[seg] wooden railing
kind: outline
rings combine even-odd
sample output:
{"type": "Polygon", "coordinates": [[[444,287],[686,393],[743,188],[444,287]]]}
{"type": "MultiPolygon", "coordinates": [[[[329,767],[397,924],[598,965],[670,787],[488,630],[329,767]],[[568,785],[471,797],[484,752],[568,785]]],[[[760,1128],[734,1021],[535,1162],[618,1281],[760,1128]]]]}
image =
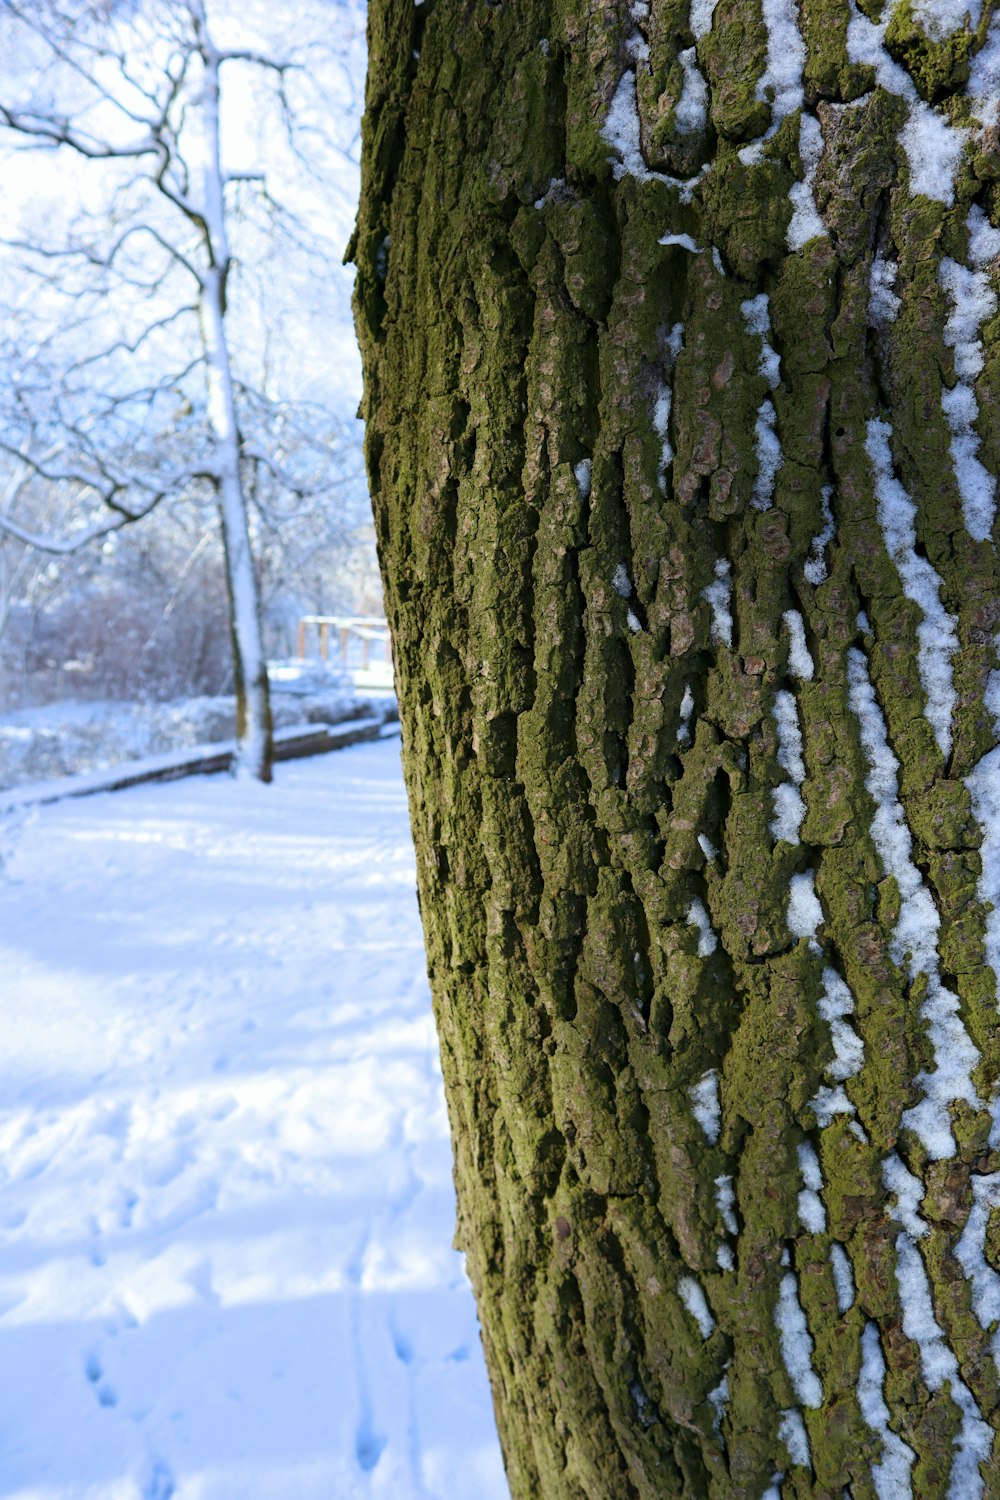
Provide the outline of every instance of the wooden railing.
{"type": "Polygon", "coordinates": [[[326,615],[305,615],[300,618],[298,626],[298,660],[305,660],[309,627],[317,628],[320,659],[327,661],[330,657],[330,630],[336,631],[339,637],[339,660],[346,668],[352,638],[361,641],[361,670],[367,670],[370,664],[373,643],[382,649],[377,653],[378,659],[388,662],[390,637],[386,620],[380,617],[353,617],[326,615]]]}

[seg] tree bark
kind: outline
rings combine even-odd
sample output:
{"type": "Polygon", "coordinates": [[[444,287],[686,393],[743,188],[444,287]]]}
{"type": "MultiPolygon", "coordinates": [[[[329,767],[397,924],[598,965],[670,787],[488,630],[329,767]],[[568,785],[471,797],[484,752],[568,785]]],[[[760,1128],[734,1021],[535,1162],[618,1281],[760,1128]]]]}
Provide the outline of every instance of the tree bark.
{"type": "Polygon", "coordinates": [[[368,463],[396,663],[419,886],[456,1158],[459,1237],[476,1293],[505,1459],[514,1500],[734,1500],[1000,1496],[996,1320],[1000,1315],[997,978],[1000,950],[1000,783],[995,635],[999,617],[993,474],[1000,459],[996,98],[998,27],[990,2],[963,32],[902,3],[878,26],[879,0],[658,0],[630,7],[591,0],[372,0],[356,306],[365,364],[368,463]]]}

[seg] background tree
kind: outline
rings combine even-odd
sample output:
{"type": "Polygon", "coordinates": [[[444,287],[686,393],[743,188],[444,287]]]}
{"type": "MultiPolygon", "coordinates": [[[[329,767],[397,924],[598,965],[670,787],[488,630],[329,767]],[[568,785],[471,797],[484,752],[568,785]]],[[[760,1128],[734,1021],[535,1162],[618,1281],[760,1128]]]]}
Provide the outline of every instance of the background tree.
{"type": "MultiPolygon", "coordinates": [[[[317,423],[318,403],[291,400],[266,377],[268,335],[258,296],[263,261],[292,256],[303,274],[319,274],[321,237],[312,232],[308,197],[282,177],[308,147],[316,170],[329,143],[315,127],[316,58],[309,47],[269,52],[245,20],[235,29],[226,6],[211,19],[202,0],[105,7],[64,0],[42,6],[6,0],[0,11],[10,53],[19,59],[0,108],[7,143],[21,144],[32,163],[46,150],[88,177],[78,212],[52,212],[48,229],[6,237],[19,274],[6,276],[16,300],[3,353],[5,368],[2,446],[11,459],[15,487],[28,474],[48,492],[58,488],[64,507],[58,534],[39,535],[8,505],[0,519],[6,535],[60,554],[147,516],[161,503],[212,492],[221,527],[232,640],[240,765],[265,781],[270,778],[271,724],[259,585],[251,544],[253,504],[262,527],[272,529],[280,513],[336,513],[336,490],[345,486],[345,464],[331,451],[316,461],[338,425],[328,417],[317,423]]],[[[317,531],[329,543],[328,522],[317,531]]]]}
{"type": "Polygon", "coordinates": [[[1000,449],[997,297],[1000,27],[995,5],[823,0],[651,0],[651,4],[372,0],[356,303],[366,377],[367,456],[401,698],[405,764],[455,1152],[460,1242],[476,1289],[512,1495],[556,1500],[967,1497],[1000,1494],[996,1320],[1000,1312],[997,979],[1000,957],[1000,787],[997,744],[995,478],[1000,449]]]}

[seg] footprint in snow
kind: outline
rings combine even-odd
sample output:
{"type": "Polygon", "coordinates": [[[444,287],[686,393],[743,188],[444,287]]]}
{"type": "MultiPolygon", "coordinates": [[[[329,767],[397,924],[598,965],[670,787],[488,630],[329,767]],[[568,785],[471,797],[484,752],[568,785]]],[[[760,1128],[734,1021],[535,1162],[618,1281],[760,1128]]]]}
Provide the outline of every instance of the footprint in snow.
{"type": "Polygon", "coordinates": [[[171,1470],[163,1459],[155,1459],[143,1487],[143,1500],[170,1500],[175,1493],[175,1483],[171,1470]]]}
{"type": "Polygon", "coordinates": [[[364,1472],[371,1472],[377,1465],[386,1445],[386,1438],[373,1432],[367,1425],[363,1425],[359,1430],[356,1437],[355,1450],[358,1464],[364,1472]]]}
{"type": "Polygon", "coordinates": [[[206,1258],[192,1267],[186,1278],[187,1282],[195,1292],[201,1300],[212,1306],[219,1306],[221,1301],[220,1295],[214,1288],[212,1281],[212,1265],[210,1259],[206,1258]]]}
{"type": "Polygon", "coordinates": [[[103,1328],[108,1337],[112,1338],[123,1332],[135,1330],[139,1327],[139,1321],[135,1314],[123,1302],[117,1302],[113,1311],[103,1321],[103,1328]]]}
{"type": "Polygon", "coordinates": [[[103,1408],[114,1408],[118,1402],[118,1397],[116,1391],[104,1378],[103,1368],[96,1354],[91,1353],[85,1362],[84,1371],[87,1381],[94,1386],[98,1402],[103,1408]]]}
{"type": "Polygon", "coordinates": [[[412,1363],[414,1356],[413,1348],[408,1339],[396,1330],[392,1330],[393,1347],[397,1358],[404,1364],[408,1365],[412,1363]]]}

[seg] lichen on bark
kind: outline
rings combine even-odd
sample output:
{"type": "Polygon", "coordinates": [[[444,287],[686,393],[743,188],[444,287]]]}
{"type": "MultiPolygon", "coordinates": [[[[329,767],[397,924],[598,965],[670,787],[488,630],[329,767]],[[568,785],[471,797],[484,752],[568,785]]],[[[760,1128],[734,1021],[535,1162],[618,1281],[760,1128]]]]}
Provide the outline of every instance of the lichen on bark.
{"type": "MultiPolygon", "coordinates": [[[[396,665],[420,893],[456,1159],[460,1243],[475,1287],[512,1496],[542,1500],[757,1500],[775,1484],[785,1500],[884,1500],[893,1462],[919,1500],[1000,1494],[998,1457],[968,1446],[999,1409],[997,1358],[960,1257],[976,1190],[1000,1166],[993,1103],[1000,1068],[996,976],[987,962],[982,767],[997,738],[990,687],[1000,613],[995,545],[968,532],[942,395],[957,379],[942,261],[970,266],[969,209],[997,221],[1000,154],[987,105],[964,96],[977,54],[996,37],[995,5],[944,42],[925,35],[913,6],[762,0],[604,5],[594,0],[372,0],[355,307],[364,358],[367,456],[396,665]],[[799,842],[774,834],[774,793],[789,777],[775,713],[780,698],[802,728],[799,842]],[[945,183],[913,154],[916,122],[962,148],[945,183]],[[914,1264],[926,1274],[933,1327],[916,1336],[914,1264]],[[802,60],[799,80],[777,70],[781,40],[802,60]],[[789,227],[815,210],[822,230],[799,244],[789,227]],[[916,910],[933,913],[933,942],[905,925],[916,910]],[[936,1136],[926,1126],[932,1091],[946,1100],[936,1136]],[[927,633],[946,620],[955,649],[927,633]]],[[[982,463],[997,470],[995,300],[972,389],[982,463]]],[[[997,1266],[993,1220],[982,1253],[997,1266]]]]}

